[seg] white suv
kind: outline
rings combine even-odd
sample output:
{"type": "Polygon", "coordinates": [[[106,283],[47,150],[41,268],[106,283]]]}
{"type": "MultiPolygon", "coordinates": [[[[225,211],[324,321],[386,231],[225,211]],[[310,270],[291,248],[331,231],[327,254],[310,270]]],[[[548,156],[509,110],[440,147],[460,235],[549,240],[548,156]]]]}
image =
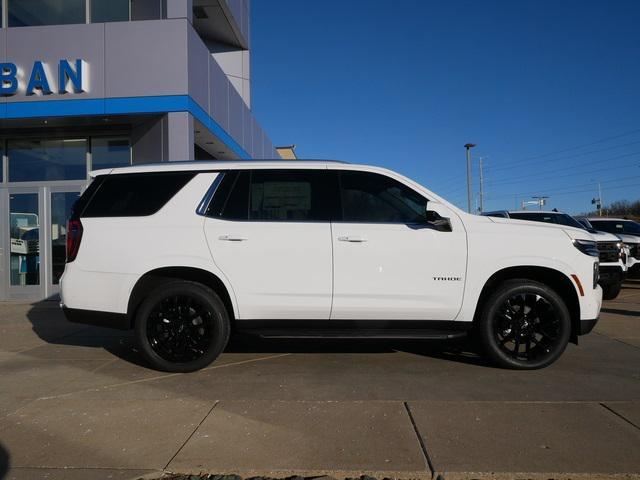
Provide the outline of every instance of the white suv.
{"type": "Polygon", "coordinates": [[[269,337],[331,337],[445,339],[474,334],[486,352],[500,366],[527,369],[546,367],[561,355],[569,341],[592,330],[600,313],[602,291],[598,284],[598,251],[591,235],[582,229],[469,215],[413,181],[383,168],[328,162],[244,161],[176,163],[130,167],[94,172],[95,178],[76,204],[68,226],[68,258],[61,284],[61,301],[68,320],[134,330],[142,352],[154,367],[168,371],[192,371],[208,365],[223,351],[231,331],[247,331],[269,337]]]}

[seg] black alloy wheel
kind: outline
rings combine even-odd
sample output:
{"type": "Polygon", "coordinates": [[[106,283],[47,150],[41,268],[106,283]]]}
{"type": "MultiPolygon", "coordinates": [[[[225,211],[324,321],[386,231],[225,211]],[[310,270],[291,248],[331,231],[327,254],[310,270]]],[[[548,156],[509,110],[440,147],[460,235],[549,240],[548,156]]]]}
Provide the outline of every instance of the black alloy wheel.
{"type": "Polygon", "coordinates": [[[570,315],[564,302],[555,291],[545,285],[529,280],[513,280],[504,283],[488,300],[479,325],[479,334],[486,353],[500,365],[508,368],[525,369],[542,368],[554,362],[563,352],[568,344],[571,328],[570,315]]]}
{"type": "Polygon", "coordinates": [[[147,321],[147,334],[150,345],[159,356],[168,361],[175,363],[191,362],[203,357],[209,346],[213,333],[213,314],[191,296],[175,295],[161,299],[151,312],[147,321]]]}
{"type": "Polygon", "coordinates": [[[544,298],[537,294],[518,293],[506,298],[499,308],[494,328],[501,349],[508,355],[517,360],[529,361],[548,354],[559,337],[561,333],[560,323],[558,317],[551,304],[544,298]]]}
{"type": "Polygon", "coordinates": [[[153,367],[160,370],[174,372],[191,372],[209,365],[224,349],[227,343],[230,329],[228,315],[223,303],[213,290],[199,283],[177,280],[167,282],[154,290],[145,298],[137,312],[135,328],[137,339],[143,354],[153,367]]]}

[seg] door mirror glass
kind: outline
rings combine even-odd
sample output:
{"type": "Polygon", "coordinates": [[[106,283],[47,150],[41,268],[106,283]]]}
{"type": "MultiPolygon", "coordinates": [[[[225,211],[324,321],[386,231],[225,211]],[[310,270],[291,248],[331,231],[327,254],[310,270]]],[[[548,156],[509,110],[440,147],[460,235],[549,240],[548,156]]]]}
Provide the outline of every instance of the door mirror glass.
{"type": "Polygon", "coordinates": [[[428,202],[425,213],[425,220],[428,225],[439,231],[448,232],[452,231],[452,229],[448,210],[440,204],[432,202],[428,202]]]}

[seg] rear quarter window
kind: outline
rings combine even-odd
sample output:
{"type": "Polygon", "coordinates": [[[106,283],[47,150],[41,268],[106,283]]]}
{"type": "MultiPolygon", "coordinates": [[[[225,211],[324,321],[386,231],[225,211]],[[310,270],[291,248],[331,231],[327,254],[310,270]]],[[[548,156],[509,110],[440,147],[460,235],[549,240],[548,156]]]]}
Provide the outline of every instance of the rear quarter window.
{"type": "Polygon", "coordinates": [[[151,215],[157,212],[196,175],[196,172],[161,172],[155,173],[119,174],[105,176],[96,182],[96,187],[90,192],[91,188],[86,191],[80,202],[83,211],[74,212],[82,217],[122,217],[145,216],[151,215]]]}

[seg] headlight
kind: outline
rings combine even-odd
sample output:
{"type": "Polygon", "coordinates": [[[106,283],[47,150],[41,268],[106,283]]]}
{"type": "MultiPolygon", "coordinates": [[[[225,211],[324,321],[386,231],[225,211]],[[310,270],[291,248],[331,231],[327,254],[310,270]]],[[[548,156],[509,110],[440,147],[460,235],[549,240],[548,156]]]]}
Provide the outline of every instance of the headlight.
{"type": "Polygon", "coordinates": [[[579,239],[573,239],[573,245],[584,254],[595,257],[599,257],[599,252],[597,248],[597,245],[595,241],[579,239]]]}

